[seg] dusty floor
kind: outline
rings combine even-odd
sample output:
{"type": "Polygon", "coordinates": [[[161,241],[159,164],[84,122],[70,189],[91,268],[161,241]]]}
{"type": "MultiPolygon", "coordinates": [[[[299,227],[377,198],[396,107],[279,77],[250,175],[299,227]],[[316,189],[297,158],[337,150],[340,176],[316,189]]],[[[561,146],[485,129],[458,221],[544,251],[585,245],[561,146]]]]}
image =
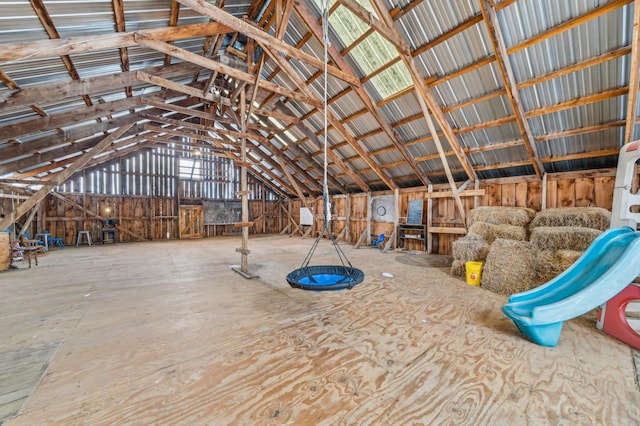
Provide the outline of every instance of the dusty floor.
{"type": "MultiPolygon", "coordinates": [[[[55,250],[40,259],[40,266],[0,273],[0,381],[13,387],[0,390],[0,403],[13,401],[22,414],[5,421],[4,426],[30,425],[195,424],[223,425],[294,424],[298,425],[409,424],[600,424],[627,425],[640,423],[640,398],[631,348],[595,330],[593,314],[566,323],[557,348],[543,348],[524,340],[500,309],[506,298],[466,284],[447,274],[437,258],[342,246],[353,264],[367,274],[364,282],[349,292],[315,293],[290,288],[283,277],[300,265],[313,240],[276,236],[251,238],[249,262],[258,279],[246,280],[228,268],[239,263],[239,238],[121,244],[55,250]],[[15,389],[28,381],[33,393],[15,389]],[[382,277],[381,272],[392,272],[393,278],[382,277]]],[[[314,255],[313,264],[338,262],[333,249],[325,239],[314,255]]]]}

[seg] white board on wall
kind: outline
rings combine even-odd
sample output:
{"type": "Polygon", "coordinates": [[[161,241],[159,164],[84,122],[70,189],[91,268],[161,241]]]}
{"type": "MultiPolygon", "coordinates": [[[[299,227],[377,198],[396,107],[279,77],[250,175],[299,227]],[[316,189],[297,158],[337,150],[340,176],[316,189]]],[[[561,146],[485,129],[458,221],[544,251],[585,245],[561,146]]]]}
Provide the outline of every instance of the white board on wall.
{"type": "Polygon", "coordinates": [[[371,202],[372,219],[373,221],[389,223],[395,223],[396,213],[395,209],[394,196],[392,195],[386,195],[382,196],[376,196],[372,197],[371,202]]]}
{"type": "Polygon", "coordinates": [[[313,215],[308,207],[301,207],[300,210],[300,224],[303,225],[313,225],[313,215]]]}

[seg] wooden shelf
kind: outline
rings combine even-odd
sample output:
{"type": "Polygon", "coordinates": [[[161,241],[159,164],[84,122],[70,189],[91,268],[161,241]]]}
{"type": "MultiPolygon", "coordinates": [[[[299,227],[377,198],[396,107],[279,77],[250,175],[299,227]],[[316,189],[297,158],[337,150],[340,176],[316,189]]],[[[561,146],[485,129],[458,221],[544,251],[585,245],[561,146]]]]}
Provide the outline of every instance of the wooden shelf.
{"type": "Polygon", "coordinates": [[[406,240],[415,240],[422,241],[422,250],[425,251],[426,250],[426,246],[427,226],[423,224],[398,224],[397,248],[404,248],[404,244],[406,240]]]}

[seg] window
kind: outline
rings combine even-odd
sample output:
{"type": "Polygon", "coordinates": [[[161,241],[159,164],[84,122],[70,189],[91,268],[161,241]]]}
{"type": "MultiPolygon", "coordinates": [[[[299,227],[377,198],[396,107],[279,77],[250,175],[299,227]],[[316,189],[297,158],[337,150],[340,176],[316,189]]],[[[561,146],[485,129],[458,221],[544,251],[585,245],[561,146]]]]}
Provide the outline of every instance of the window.
{"type": "MultiPolygon", "coordinates": [[[[349,52],[365,76],[370,74],[398,57],[397,49],[377,32],[373,32],[349,52]]],[[[373,77],[371,81],[381,99],[385,99],[408,87],[413,85],[410,73],[403,62],[400,61],[373,77]]],[[[349,46],[369,29],[369,25],[358,18],[345,7],[340,5],[329,18],[329,22],[335,34],[339,37],[345,46],[349,46]]],[[[375,14],[374,10],[368,0],[356,0],[362,7],[375,14]]],[[[315,0],[317,7],[322,8],[322,0],[315,0]]],[[[333,4],[335,0],[329,0],[329,4],[333,4]]]]}

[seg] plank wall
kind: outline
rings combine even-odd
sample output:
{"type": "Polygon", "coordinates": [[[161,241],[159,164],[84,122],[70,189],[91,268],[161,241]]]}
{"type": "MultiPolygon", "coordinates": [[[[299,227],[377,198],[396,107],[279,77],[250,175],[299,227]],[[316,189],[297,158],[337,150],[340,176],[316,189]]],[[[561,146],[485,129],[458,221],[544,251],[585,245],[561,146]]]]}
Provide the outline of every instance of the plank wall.
{"type": "MultiPolygon", "coordinates": [[[[54,236],[63,238],[65,244],[75,244],[77,232],[83,230],[89,231],[94,241],[100,241],[100,231],[103,226],[102,217],[116,218],[120,227],[117,234],[118,242],[149,240],[178,239],[179,208],[176,199],[172,197],[112,196],[81,194],[75,194],[63,194],[64,200],[58,197],[48,196],[44,201],[38,212],[39,220],[30,227],[32,235],[41,230],[47,230],[54,236]]],[[[274,233],[280,231],[282,219],[278,201],[253,200],[249,202],[250,216],[255,223],[251,228],[251,233],[274,233]]],[[[239,229],[231,225],[204,225],[203,237],[211,237],[239,233],[239,229]]]]}

